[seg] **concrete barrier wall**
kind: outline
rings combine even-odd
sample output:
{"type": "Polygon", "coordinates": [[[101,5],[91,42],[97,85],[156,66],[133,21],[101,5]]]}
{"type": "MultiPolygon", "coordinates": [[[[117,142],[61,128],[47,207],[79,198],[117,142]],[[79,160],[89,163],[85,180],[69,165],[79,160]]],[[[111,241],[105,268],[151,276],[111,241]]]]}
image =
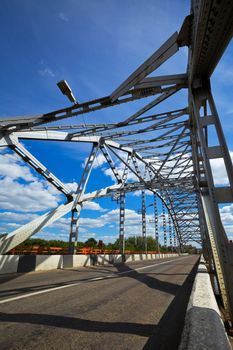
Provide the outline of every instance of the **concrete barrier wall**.
{"type": "MultiPolygon", "coordinates": [[[[64,264],[65,262],[66,264],[66,259],[63,258],[68,258],[73,256],[68,255],[63,257],[62,255],[53,255],[49,256],[43,255],[37,255],[36,258],[35,271],[45,270],[49,270],[54,269],[63,268],[64,264]]],[[[71,268],[73,265],[72,263],[71,268]]]]}
{"type": "Polygon", "coordinates": [[[203,258],[201,258],[191,295],[186,314],[185,323],[179,350],[230,350],[232,349],[228,339],[220,313],[212,287],[209,275],[206,267],[203,258]]]}
{"type": "Polygon", "coordinates": [[[117,254],[87,255],[0,255],[0,274],[13,273],[17,272],[20,273],[34,271],[46,271],[54,269],[69,268],[95,265],[114,264],[118,263],[158,259],[175,257],[179,255],[174,253],[175,254],[127,254],[123,255],[117,254]]]}
{"type": "Polygon", "coordinates": [[[19,260],[19,256],[13,255],[0,255],[0,273],[2,274],[13,273],[17,272],[18,264],[19,260]]]}

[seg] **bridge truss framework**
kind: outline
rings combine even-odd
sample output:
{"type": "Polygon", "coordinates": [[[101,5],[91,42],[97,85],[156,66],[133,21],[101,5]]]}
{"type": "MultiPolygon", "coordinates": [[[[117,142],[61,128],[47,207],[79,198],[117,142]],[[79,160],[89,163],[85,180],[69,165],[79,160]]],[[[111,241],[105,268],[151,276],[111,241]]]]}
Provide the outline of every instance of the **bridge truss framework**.
{"type": "Polygon", "coordinates": [[[169,242],[172,242],[172,225],[175,231],[175,238],[181,246],[192,240],[203,245],[203,250],[210,267],[216,274],[227,320],[233,321],[233,247],[227,237],[220,216],[219,205],[223,203],[233,203],[233,170],[231,160],[211,90],[210,78],[233,34],[233,2],[225,0],[192,0],[190,15],[186,17],[179,33],[175,33],[149,58],[120,85],[111,95],[98,99],[81,103],[76,103],[70,107],[37,116],[30,116],[0,119],[0,147],[9,147],[66,197],[66,202],[55,209],[39,217],[9,234],[0,240],[0,253],[5,253],[71,211],[70,242],[77,243],[80,214],[83,202],[108,196],[118,199],[120,206],[120,242],[124,243],[125,201],[125,194],[139,189],[142,194],[142,235],[146,238],[146,215],[145,190],[153,192],[155,221],[155,235],[158,240],[158,213],[156,204],[157,198],[161,199],[169,214],[169,242]],[[72,193],[63,183],[24,147],[21,140],[39,140],[69,142],[82,142],[92,144],[92,148],[76,191],[72,193]],[[93,124],[59,125],[59,121],[83,114],[150,97],[155,96],[150,102],[130,116],[123,118],[121,122],[104,124],[93,124]],[[87,194],[86,187],[98,153],[103,154],[116,180],[116,184],[87,194]],[[181,46],[187,46],[189,51],[187,71],[182,74],[148,77],[152,73],[178,51],[181,46]],[[182,89],[186,89],[188,93],[187,105],[183,108],[162,113],[154,113],[155,107],[182,89]],[[215,187],[211,165],[211,159],[223,159],[230,185],[223,187],[215,187]],[[218,140],[214,147],[209,144],[208,135],[211,127],[215,129],[218,140]]]}

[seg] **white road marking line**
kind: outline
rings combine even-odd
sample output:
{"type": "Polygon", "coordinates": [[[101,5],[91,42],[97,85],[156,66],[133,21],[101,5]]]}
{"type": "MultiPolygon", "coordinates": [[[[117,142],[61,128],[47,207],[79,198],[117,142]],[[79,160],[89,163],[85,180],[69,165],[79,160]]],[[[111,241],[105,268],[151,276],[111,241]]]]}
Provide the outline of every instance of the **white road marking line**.
{"type": "Polygon", "coordinates": [[[15,297],[3,300],[0,301],[0,304],[3,304],[8,302],[25,298],[35,295],[37,295],[49,292],[66,288],[79,285],[82,283],[80,282],[76,282],[78,283],[75,283],[63,286],[57,287],[52,288],[40,291],[30,293],[15,297]]]}
{"type": "MultiPolygon", "coordinates": [[[[66,285],[47,289],[18,296],[2,300],[0,300],[0,304],[2,304],[17,300],[18,300],[29,297],[54,291],[67,288],[72,287],[86,283],[93,281],[102,280],[109,278],[117,277],[117,275],[129,274],[130,273],[148,268],[155,266],[158,266],[169,263],[175,259],[173,259],[168,261],[150,265],[142,267],[128,271],[118,272],[114,273],[111,275],[93,278],[90,279],[83,282],[79,282],[66,285]]],[[[180,258],[176,258],[175,261],[181,260],[182,259],[186,257],[182,257],[180,258]]]]}

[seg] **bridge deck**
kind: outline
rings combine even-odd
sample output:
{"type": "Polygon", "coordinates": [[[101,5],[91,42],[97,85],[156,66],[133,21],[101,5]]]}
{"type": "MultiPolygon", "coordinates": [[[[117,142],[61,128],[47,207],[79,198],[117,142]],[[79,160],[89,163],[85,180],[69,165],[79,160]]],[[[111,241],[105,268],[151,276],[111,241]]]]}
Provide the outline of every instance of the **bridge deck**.
{"type": "Polygon", "coordinates": [[[1,309],[0,318],[1,326],[0,349],[6,349],[123,349],[177,349],[183,325],[186,308],[189,298],[196,269],[194,268],[199,256],[187,256],[159,261],[152,261],[132,263],[125,266],[100,266],[70,270],[63,270],[2,277],[0,297],[1,309]],[[73,282],[77,285],[70,286],[73,282]]]}

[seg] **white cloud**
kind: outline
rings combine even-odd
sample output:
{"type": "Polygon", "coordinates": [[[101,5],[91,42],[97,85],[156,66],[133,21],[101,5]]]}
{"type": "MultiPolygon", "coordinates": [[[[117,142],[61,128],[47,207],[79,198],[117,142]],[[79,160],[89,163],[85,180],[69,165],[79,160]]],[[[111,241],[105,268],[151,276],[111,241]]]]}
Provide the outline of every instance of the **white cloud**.
{"type": "Polygon", "coordinates": [[[70,21],[69,20],[69,18],[67,14],[63,12],[61,12],[57,14],[57,17],[63,21],[66,22],[70,21]]]}
{"type": "MultiPolygon", "coordinates": [[[[35,213],[38,212],[57,207],[61,198],[61,194],[51,185],[35,176],[30,168],[22,162],[20,158],[15,154],[0,152],[0,159],[1,163],[0,172],[0,206],[2,210],[10,210],[6,211],[0,212],[1,227],[1,231],[9,231],[25,223],[34,219],[39,215],[35,213]]],[[[59,232],[68,235],[70,227],[70,218],[62,218],[50,225],[50,229],[59,229],[59,232]]],[[[89,201],[84,203],[83,209],[102,212],[107,211],[97,203],[89,201]]],[[[74,182],[66,184],[71,190],[75,191],[77,187],[77,183],[74,182]]],[[[86,227],[92,227],[92,219],[90,218],[86,220],[84,219],[86,227]]],[[[95,226],[103,227],[102,222],[94,220],[95,226]]],[[[84,233],[87,232],[86,228],[81,226],[79,231],[84,233]]]]}
{"type": "Polygon", "coordinates": [[[233,224],[233,204],[225,206],[220,209],[220,213],[223,224],[226,225],[233,224]]]}
{"type": "Polygon", "coordinates": [[[65,184],[70,191],[74,193],[76,192],[78,185],[78,183],[77,182],[73,182],[71,183],[67,183],[65,184]]]}
{"type": "Polygon", "coordinates": [[[93,168],[95,169],[100,167],[104,164],[107,163],[105,156],[101,153],[100,153],[98,154],[97,155],[97,156],[94,161],[93,168]]]}
{"type": "MultiPolygon", "coordinates": [[[[105,156],[101,153],[98,153],[96,157],[93,164],[93,169],[95,169],[102,166],[103,164],[107,163],[105,156]]],[[[88,158],[87,157],[82,165],[83,169],[84,168],[87,162],[88,158]]]]}
{"type": "MultiPolygon", "coordinates": [[[[105,168],[104,170],[103,168],[103,173],[107,176],[111,178],[111,179],[114,183],[118,183],[117,182],[115,175],[113,173],[111,168],[105,168]]],[[[123,170],[118,167],[117,170],[117,171],[120,176],[121,178],[123,174],[123,170]]]]}
{"type": "MultiPolygon", "coordinates": [[[[125,164],[124,163],[120,163],[120,161],[118,161],[116,167],[117,172],[119,173],[120,177],[122,177],[124,172],[125,166],[125,164]]],[[[129,169],[128,168],[128,173],[127,180],[130,181],[139,181],[139,180],[138,176],[129,169]]],[[[105,169],[103,169],[104,174],[112,179],[112,181],[116,182],[116,179],[110,167],[105,169]]],[[[144,169],[145,169],[144,163],[140,162],[138,164],[139,170],[141,173],[142,174],[144,173],[144,169]]],[[[131,165],[134,171],[135,171],[133,164],[131,162],[131,165]]]]}
{"type": "Polygon", "coordinates": [[[114,243],[119,237],[119,235],[110,235],[112,236],[108,235],[103,235],[105,236],[101,236],[101,240],[102,239],[104,243],[114,243]]]}
{"type": "MultiPolygon", "coordinates": [[[[85,228],[85,227],[90,228],[101,228],[106,226],[107,227],[111,229],[116,229],[119,224],[119,209],[114,209],[105,214],[102,215],[97,218],[89,218],[85,217],[80,219],[80,225],[85,228]]],[[[128,229],[128,231],[132,231],[132,226],[135,231],[139,226],[141,231],[141,214],[139,214],[135,211],[130,209],[125,209],[125,223],[126,233],[128,229]]],[[[153,218],[153,215],[147,215],[147,224],[148,228],[150,227],[154,227],[154,224],[151,222],[153,218]]],[[[161,221],[160,217],[158,221],[161,221]]]]}
{"type": "Polygon", "coordinates": [[[51,239],[58,240],[68,241],[69,236],[67,234],[61,233],[57,233],[47,232],[47,231],[45,232],[43,231],[38,233],[32,238],[39,238],[47,240],[53,240],[51,239]]]}
{"type": "MultiPolygon", "coordinates": [[[[214,181],[215,185],[224,185],[229,184],[228,178],[224,162],[225,161],[221,158],[217,159],[213,159],[210,161],[213,174],[214,178],[214,181]]],[[[230,156],[233,163],[233,152],[231,151],[230,150],[230,156]]]]}
{"type": "Polygon", "coordinates": [[[53,77],[57,76],[56,75],[51,68],[47,67],[44,68],[39,70],[39,74],[42,76],[53,77]]]}
{"type": "Polygon", "coordinates": [[[58,206],[59,194],[57,196],[50,192],[51,187],[43,182],[35,181],[28,184],[27,185],[19,183],[9,178],[5,178],[0,181],[0,207],[3,209],[7,209],[19,211],[24,212],[34,212],[41,211],[58,206]]]}
{"type": "MultiPolygon", "coordinates": [[[[137,190],[137,191],[132,192],[132,195],[137,197],[141,196],[141,192],[143,192],[141,190],[137,190]]],[[[153,195],[153,192],[148,190],[145,191],[146,195],[150,195],[149,196],[153,195]]]]}
{"type": "Polygon", "coordinates": [[[84,202],[83,205],[83,209],[86,210],[91,210],[95,211],[104,212],[107,210],[103,208],[99,205],[100,204],[95,202],[89,201],[91,202],[84,202]]]}
{"type": "Polygon", "coordinates": [[[11,220],[15,222],[24,222],[29,220],[33,220],[39,215],[35,214],[25,213],[7,212],[0,212],[0,220],[3,221],[7,221],[11,220]]]}
{"type": "Polygon", "coordinates": [[[20,159],[16,154],[11,154],[7,153],[3,154],[1,152],[0,157],[0,177],[7,177],[13,179],[23,179],[26,181],[33,181],[36,179],[35,178],[28,167],[28,166],[23,165],[26,164],[22,161],[20,159]]]}
{"type": "Polygon", "coordinates": [[[233,204],[229,204],[231,205],[222,206],[224,207],[220,208],[220,214],[224,227],[229,239],[233,239],[233,204]]]}
{"type": "Polygon", "coordinates": [[[90,232],[86,232],[88,233],[80,234],[79,236],[80,240],[86,240],[93,237],[94,239],[96,237],[96,233],[90,232]]]}
{"type": "Polygon", "coordinates": [[[54,187],[43,180],[39,180],[39,178],[33,174],[33,171],[26,165],[21,160],[16,154],[6,153],[0,153],[0,160],[1,164],[0,169],[0,205],[1,209],[5,209],[22,212],[35,212],[57,207],[62,196],[54,187]]]}
{"type": "Polygon", "coordinates": [[[8,232],[16,229],[20,227],[22,225],[20,224],[15,223],[7,222],[9,223],[5,222],[1,222],[0,231],[1,235],[3,233],[10,233],[8,232]]]}
{"type": "Polygon", "coordinates": [[[232,239],[233,237],[232,238],[233,234],[233,225],[226,225],[225,228],[226,232],[228,236],[228,237],[232,239]]]}
{"type": "Polygon", "coordinates": [[[105,222],[102,221],[100,217],[96,219],[97,218],[88,218],[84,217],[86,218],[80,218],[80,225],[84,227],[91,228],[100,228],[104,226],[105,226],[105,222]]]}

